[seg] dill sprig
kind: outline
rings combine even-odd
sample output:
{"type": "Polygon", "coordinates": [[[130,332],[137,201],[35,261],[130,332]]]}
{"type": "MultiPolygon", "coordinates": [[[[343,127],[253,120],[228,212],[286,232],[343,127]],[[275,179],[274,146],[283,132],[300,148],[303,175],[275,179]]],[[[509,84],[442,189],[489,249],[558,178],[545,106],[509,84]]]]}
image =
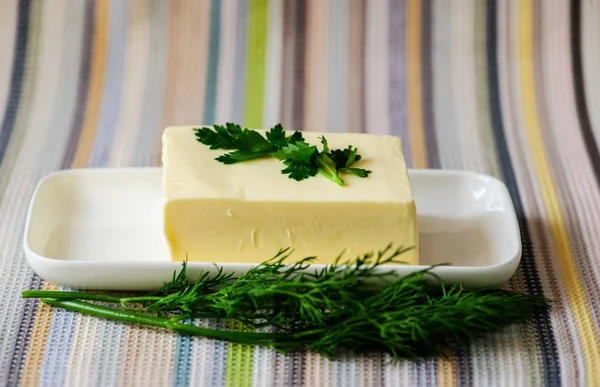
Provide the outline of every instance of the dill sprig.
{"type": "Polygon", "coordinates": [[[366,254],[352,261],[343,262],[340,255],[334,263],[319,270],[310,268],[316,257],[308,257],[288,265],[290,250],[282,250],[272,258],[236,277],[220,268],[213,275],[203,271],[195,281],[188,281],[185,261],[179,273],[173,273],[172,280],[156,291],[130,297],[120,297],[84,292],[54,291],[23,291],[24,298],[41,298],[46,304],[117,321],[160,327],[184,334],[269,347],[283,353],[310,350],[334,359],[342,347],[357,352],[383,350],[396,359],[435,356],[444,354],[462,340],[479,337],[487,333],[500,330],[507,325],[525,322],[551,305],[547,298],[495,288],[471,290],[459,285],[448,286],[431,272],[432,267],[401,277],[384,268],[387,263],[400,263],[401,255],[409,249],[388,247],[375,254],[366,254]],[[246,329],[240,331],[202,328],[186,322],[201,318],[206,318],[241,322],[246,329]],[[263,327],[270,328],[267,332],[247,331],[263,327]]]}

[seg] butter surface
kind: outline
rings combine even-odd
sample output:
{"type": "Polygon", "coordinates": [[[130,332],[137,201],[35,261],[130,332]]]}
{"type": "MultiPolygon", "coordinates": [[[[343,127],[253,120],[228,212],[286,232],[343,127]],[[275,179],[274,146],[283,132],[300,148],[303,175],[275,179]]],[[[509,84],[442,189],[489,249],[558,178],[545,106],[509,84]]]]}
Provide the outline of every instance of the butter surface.
{"type": "Polygon", "coordinates": [[[316,255],[319,263],[332,263],[341,252],[345,259],[351,259],[368,252],[375,252],[390,244],[415,247],[400,258],[408,264],[418,264],[418,234],[415,204],[402,150],[402,142],[398,137],[361,134],[302,132],[307,143],[320,146],[320,136],[325,135],[331,148],[345,148],[349,145],[355,146],[362,157],[354,166],[373,171],[368,177],[362,178],[349,174],[342,175],[346,185],[340,186],[320,175],[298,182],[279,172],[285,167],[279,160],[272,158],[259,159],[231,165],[220,164],[215,158],[228,151],[210,149],[196,140],[191,126],[168,127],[163,133],[163,195],[165,199],[164,219],[165,231],[171,250],[173,260],[181,261],[187,257],[188,261],[259,263],[275,255],[281,248],[290,247],[294,249],[293,259],[316,255]]]}

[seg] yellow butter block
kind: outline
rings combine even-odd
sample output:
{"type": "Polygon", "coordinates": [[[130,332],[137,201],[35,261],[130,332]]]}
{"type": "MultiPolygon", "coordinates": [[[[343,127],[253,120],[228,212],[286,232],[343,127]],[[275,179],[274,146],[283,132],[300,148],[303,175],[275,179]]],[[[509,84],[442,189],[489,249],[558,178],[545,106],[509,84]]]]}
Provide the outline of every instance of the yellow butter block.
{"type": "Polygon", "coordinates": [[[332,263],[342,252],[347,260],[368,252],[377,252],[391,243],[396,247],[402,246],[414,248],[400,257],[408,264],[418,265],[418,235],[416,209],[402,149],[401,139],[394,136],[340,133],[302,132],[308,144],[321,146],[319,137],[325,136],[331,149],[343,149],[350,145],[357,147],[362,159],[352,166],[373,171],[366,179],[347,173],[342,176],[346,185],[340,186],[318,174],[305,180],[297,181],[280,172],[286,166],[280,161],[271,157],[227,165],[214,160],[227,150],[213,150],[197,141],[192,126],[167,127],[163,135],[163,184],[165,232],[174,261],[220,262],[259,263],[273,256],[282,248],[291,247],[294,251],[293,257],[318,256],[317,263],[332,263]]]}

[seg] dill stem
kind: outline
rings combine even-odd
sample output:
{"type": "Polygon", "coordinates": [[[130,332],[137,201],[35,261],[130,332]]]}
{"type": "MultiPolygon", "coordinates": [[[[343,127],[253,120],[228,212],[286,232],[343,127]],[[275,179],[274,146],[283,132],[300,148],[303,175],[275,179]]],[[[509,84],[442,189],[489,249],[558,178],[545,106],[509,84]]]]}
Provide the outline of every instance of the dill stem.
{"type": "Polygon", "coordinates": [[[28,290],[22,292],[22,298],[49,298],[65,300],[75,300],[73,299],[86,300],[121,304],[121,298],[107,295],[96,294],[81,292],[50,291],[42,290],[28,290]]]}
{"type": "Polygon", "coordinates": [[[141,296],[137,297],[131,297],[121,298],[119,301],[122,307],[128,310],[145,309],[143,308],[133,308],[128,306],[129,304],[142,303],[155,302],[159,301],[164,297],[154,296],[141,296]]]}
{"type": "Polygon", "coordinates": [[[204,319],[218,318],[222,316],[220,316],[214,313],[204,312],[205,313],[200,312],[196,312],[191,314],[187,313],[170,317],[171,321],[179,321],[189,319],[197,319],[195,318],[204,319]]]}
{"type": "Polygon", "coordinates": [[[52,306],[107,319],[120,322],[145,325],[169,329],[179,333],[195,336],[202,336],[210,338],[237,342],[239,343],[259,345],[268,345],[282,338],[290,338],[287,334],[266,333],[231,331],[226,331],[200,327],[193,325],[182,323],[173,319],[150,316],[144,314],[98,305],[87,302],[74,300],[63,300],[52,298],[42,298],[41,301],[52,306]]]}
{"type": "Polygon", "coordinates": [[[120,303],[124,305],[133,303],[137,303],[154,302],[159,301],[165,297],[157,296],[138,296],[136,297],[128,297],[122,298],[120,299],[120,303]]]}

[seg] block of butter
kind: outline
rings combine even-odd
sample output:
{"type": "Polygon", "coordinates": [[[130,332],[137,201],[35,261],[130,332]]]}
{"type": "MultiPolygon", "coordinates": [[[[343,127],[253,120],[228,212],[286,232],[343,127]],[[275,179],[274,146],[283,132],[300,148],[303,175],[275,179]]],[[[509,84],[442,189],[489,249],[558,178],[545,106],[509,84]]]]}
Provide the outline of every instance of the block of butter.
{"type": "Polygon", "coordinates": [[[362,134],[302,132],[308,144],[320,145],[320,136],[325,135],[331,149],[343,149],[350,145],[357,147],[362,159],[352,166],[372,170],[366,179],[350,174],[343,174],[345,185],[339,186],[320,174],[298,182],[281,173],[285,165],[271,157],[233,164],[222,164],[214,159],[227,151],[213,150],[196,140],[192,126],[167,127],[163,134],[163,174],[164,226],[173,261],[212,262],[260,263],[274,256],[281,248],[293,248],[293,257],[317,256],[315,263],[332,263],[342,252],[344,260],[352,259],[369,252],[377,252],[391,243],[395,246],[414,247],[408,252],[403,254],[400,259],[408,264],[418,265],[418,233],[415,203],[402,150],[401,138],[393,136],[362,134]]]}

